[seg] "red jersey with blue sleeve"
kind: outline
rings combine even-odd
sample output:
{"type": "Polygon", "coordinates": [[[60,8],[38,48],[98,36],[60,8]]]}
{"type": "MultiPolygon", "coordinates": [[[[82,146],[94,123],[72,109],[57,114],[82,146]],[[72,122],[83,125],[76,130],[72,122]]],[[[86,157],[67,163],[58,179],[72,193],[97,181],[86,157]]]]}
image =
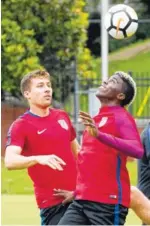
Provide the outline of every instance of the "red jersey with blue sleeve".
{"type": "Polygon", "coordinates": [[[63,198],[53,196],[53,189],[63,189],[71,191],[75,189],[76,179],[76,162],[71,150],[71,142],[75,139],[76,135],[75,131],[69,118],[67,114],[63,110],[50,109],[50,114],[45,117],[41,117],[34,115],[29,111],[15,121],[11,126],[8,132],[7,139],[7,146],[12,145],[18,146],[22,148],[22,155],[26,156],[45,155],[55,154],[56,155],[64,160],[67,165],[63,167],[63,171],[54,170],[50,167],[37,164],[28,168],[28,173],[33,182],[35,194],[38,206],[41,208],[43,208],[56,205],[62,202],[63,198]]]}
{"type": "Polygon", "coordinates": [[[128,207],[130,202],[130,184],[128,172],[126,166],[127,156],[131,156],[139,158],[142,157],[143,149],[135,122],[131,115],[122,107],[118,106],[114,106],[112,107],[103,107],[98,114],[94,119],[96,126],[98,127],[99,133],[97,138],[91,136],[86,129],[83,135],[83,141],[81,150],[78,157],[78,163],[76,193],[76,199],[81,200],[86,200],[109,204],[121,204],[128,207]]]}

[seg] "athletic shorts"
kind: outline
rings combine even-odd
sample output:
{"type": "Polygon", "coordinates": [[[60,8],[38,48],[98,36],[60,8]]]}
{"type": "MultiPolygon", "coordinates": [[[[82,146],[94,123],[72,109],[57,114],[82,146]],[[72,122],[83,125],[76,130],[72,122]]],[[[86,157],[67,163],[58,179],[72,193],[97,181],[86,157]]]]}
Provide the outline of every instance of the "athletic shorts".
{"type": "Polygon", "coordinates": [[[44,208],[40,209],[41,225],[57,225],[60,220],[63,216],[67,209],[69,205],[70,204],[64,204],[66,205],[60,204],[52,207],[44,208]]]}
{"type": "Polygon", "coordinates": [[[123,206],[119,204],[116,205],[112,204],[107,204],[96,202],[81,200],[76,200],[71,203],[66,212],[58,224],[59,225],[124,225],[125,223],[126,217],[128,213],[128,208],[123,206]]]}

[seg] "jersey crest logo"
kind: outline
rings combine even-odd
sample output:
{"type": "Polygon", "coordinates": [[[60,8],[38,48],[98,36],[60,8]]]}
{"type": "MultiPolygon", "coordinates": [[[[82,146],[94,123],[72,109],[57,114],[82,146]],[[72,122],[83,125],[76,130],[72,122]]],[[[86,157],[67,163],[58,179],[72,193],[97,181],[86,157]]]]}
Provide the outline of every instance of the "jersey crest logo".
{"type": "Polygon", "coordinates": [[[66,120],[61,119],[63,120],[58,120],[58,122],[63,129],[68,130],[68,126],[66,122],[64,121],[66,120]]]}
{"type": "Polygon", "coordinates": [[[108,117],[102,117],[102,118],[100,122],[98,127],[101,127],[105,125],[108,119],[108,117]]]}

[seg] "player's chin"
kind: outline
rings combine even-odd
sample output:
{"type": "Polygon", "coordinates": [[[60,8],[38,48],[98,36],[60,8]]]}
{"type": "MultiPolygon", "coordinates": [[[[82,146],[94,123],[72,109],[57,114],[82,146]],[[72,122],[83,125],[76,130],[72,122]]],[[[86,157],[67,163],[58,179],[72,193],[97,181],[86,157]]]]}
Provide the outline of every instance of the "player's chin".
{"type": "Polygon", "coordinates": [[[103,90],[99,88],[96,93],[96,97],[100,98],[101,97],[105,97],[106,96],[106,92],[103,90]]]}
{"type": "Polygon", "coordinates": [[[42,107],[44,107],[45,108],[50,106],[51,105],[51,101],[50,101],[46,100],[48,101],[43,101],[42,103],[42,107]]]}

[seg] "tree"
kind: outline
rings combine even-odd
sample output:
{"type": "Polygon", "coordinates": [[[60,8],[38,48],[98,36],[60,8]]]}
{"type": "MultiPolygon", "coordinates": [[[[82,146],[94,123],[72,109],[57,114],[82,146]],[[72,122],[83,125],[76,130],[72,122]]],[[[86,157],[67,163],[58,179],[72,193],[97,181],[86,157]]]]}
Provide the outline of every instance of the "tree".
{"type": "Polygon", "coordinates": [[[2,21],[2,89],[11,92],[14,96],[18,96],[19,92],[19,79],[17,79],[24,75],[22,74],[25,73],[25,74],[30,70],[32,70],[38,67],[40,67],[40,62],[38,56],[36,55],[42,51],[42,46],[40,46],[34,38],[34,30],[24,29],[19,26],[16,21],[10,20],[12,19],[8,17],[8,18],[4,16],[3,20],[2,21]]]}
{"type": "Polygon", "coordinates": [[[2,89],[9,91],[15,95],[19,95],[19,81],[21,77],[29,71],[40,67],[44,67],[54,75],[52,79],[56,80],[59,74],[66,74],[66,69],[70,63],[71,59],[76,56],[78,64],[78,72],[80,76],[84,75],[85,70],[88,75],[91,73],[93,67],[90,52],[85,48],[86,44],[87,36],[86,30],[88,25],[88,13],[85,12],[85,0],[33,0],[35,1],[27,0],[2,0],[2,15],[3,13],[2,22],[2,89]]]}

